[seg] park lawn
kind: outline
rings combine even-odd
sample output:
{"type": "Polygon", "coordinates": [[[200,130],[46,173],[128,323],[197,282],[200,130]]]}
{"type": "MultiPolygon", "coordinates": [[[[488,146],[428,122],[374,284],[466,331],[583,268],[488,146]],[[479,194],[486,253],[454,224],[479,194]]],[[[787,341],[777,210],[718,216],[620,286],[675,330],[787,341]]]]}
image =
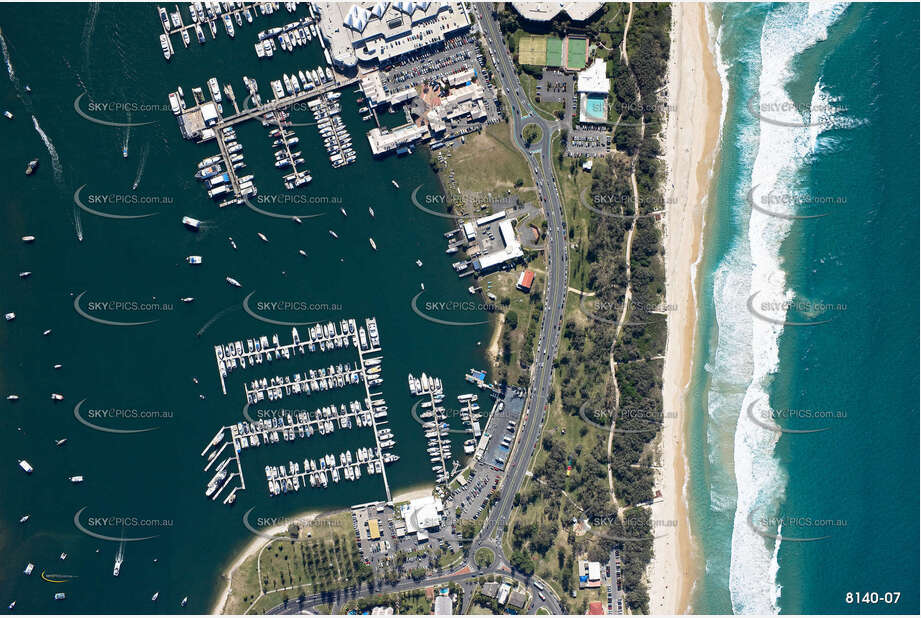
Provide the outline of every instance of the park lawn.
{"type": "Polygon", "coordinates": [[[454,147],[453,154],[448,163],[448,170],[453,169],[460,188],[462,192],[471,192],[483,197],[490,195],[496,198],[505,197],[509,191],[521,193],[535,188],[529,167],[522,153],[513,146],[509,125],[503,122],[487,126],[483,131],[466,135],[466,143],[454,147]],[[520,181],[520,187],[516,187],[516,181],[520,181]]]}
{"type": "Polygon", "coordinates": [[[510,311],[514,311],[518,319],[517,328],[508,329],[507,321],[503,320],[500,326],[498,351],[499,357],[496,362],[497,378],[504,379],[511,385],[520,384],[519,380],[526,380],[529,372],[530,362],[533,358],[542,310],[541,298],[545,283],[545,275],[540,261],[536,260],[526,267],[519,267],[512,271],[498,271],[480,279],[477,284],[482,286],[484,292],[495,294],[497,307],[506,314],[510,311]],[[515,288],[518,277],[527,267],[536,272],[530,295],[515,288]],[[507,359],[503,358],[503,354],[506,331],[508,336],[510,354],[507,359]],[[528,366],[521,367],[522,358],[528,366]]]}
{"type": "MultiPolygon", "coordinates": [[[[591,188],[592,176],[590,172],[584,171],[575,159],[563,156],[560,164],[559,154],[562,150],[561,136],[557,134],[553,138],[551,143],[553,159],[562,203],[564,208],[567,225],[567,240],[569,248],[570,287],[590,292],[586,287],[589,274],[589,265],[586,257],[589,247],[589,234],[592,213],[580,203],[581,195],[585,190],[591,188]]],[[[594,159],[594,166],[605,166],[606,162],[602,159],[594,159]]],[[[591,199],[587,194],[585,199],[591,199]]]]}

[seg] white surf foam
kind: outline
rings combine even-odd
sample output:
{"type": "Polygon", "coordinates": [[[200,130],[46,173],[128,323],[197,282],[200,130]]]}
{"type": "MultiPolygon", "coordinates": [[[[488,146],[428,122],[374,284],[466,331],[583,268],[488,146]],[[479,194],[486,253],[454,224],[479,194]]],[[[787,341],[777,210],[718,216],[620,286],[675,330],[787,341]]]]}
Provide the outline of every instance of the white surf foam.
{"type": "MultiPolygon", "coordinates": [[[[756,210],[751,213],[748,228],[749,289],[741,297],[735,289],[731,299],[733,318],[747,321],[750,334],[750,377],[737,414],[733,453],[737,495],[732,538],[729,580],[730,596],[734,613],[751,614],[777,613],[780,590],[777,581],[779,542],[759,534],[748,524],[753,512],[758,516],[774,514],[786,484],[785,475],[773,455],[778,434],[754,423],[744,411],[754,402],[766,399],[771,380],[778,367],[778,340],[784,327],[752,316],[747,309],[748,300],[755,293],[760,300],[780,301],[792,298],[781,263],[780,248],[790,229],[790,221],[766,215],[756,210]]],[[[759,83],[759,101],[771,105],[770,118],[803,127],[779,126],[763,119],[759,121],[757,152],[752,169],[750,185],[787,194],[815,144],[806,125],[808,120],[789,98],[785,87],[794,76],[791,63],[801,53],[826,37],[828,28],[846,8],[843,4],[808,8],[802,5],[785,5],[769,13],[764,22],[761,40],[761,71],[759,83]]],[[[781,305],[765,307],[758,305],[761,315],[780,322],[786,318],[786,309],[781,305]]],[[[777,530],[764,530],[771,535],[777,530]]]]}

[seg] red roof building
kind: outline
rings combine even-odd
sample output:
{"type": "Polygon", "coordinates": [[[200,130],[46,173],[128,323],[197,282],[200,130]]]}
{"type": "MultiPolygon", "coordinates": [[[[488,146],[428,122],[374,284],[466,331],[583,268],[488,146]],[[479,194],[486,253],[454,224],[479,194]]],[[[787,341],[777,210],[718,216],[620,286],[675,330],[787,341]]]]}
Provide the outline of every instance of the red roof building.
{"type": "Polygon", "coordinates": [[[599,601],[594,601],[589,604],[589,608],[587,614],[588,615],[604,615],[604,611],[602,603],[599,601]]]}
{"type": "Polygon", "coordinates": [[[533,283],[534,277],[534,273],[529,270],[525,270],[520,275],[516,284],[517,288],[525,292],[530,292],[531,287],[533,283]]]}

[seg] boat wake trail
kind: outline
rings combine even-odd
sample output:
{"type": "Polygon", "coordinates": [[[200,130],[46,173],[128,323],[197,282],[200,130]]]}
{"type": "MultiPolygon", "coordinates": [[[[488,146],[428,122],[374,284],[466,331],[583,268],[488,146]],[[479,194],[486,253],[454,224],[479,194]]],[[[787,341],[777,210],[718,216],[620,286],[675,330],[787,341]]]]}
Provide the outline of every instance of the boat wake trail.
{"type": "Polygon", "coordinates": [[[88,74],[89,72],[90,57],[91,41],[94,33],[96,22],[100,7],[100,3],[96,2],[91,2],[89,8],[89,12],[84,27],[81,41],[84,53],[84,72],[88,74]]]}
{"type": "Polygon", "coordinates": [[[132,190],[136,190],[139,184],[143,174],[145,167],[147,158],[149,151],[149,144],[145,144],[141,152],[138,168],[135,179],[132,186],[132,190]]]}
{"type": "Polygon", "coordinates": [[[60,162],[60,158],[53,144],[39,124],[35,115],[32,115],[33,124],[36,131],[42,140],[51,158],[55,182],[63,189],[63,169],[60,162]]]}

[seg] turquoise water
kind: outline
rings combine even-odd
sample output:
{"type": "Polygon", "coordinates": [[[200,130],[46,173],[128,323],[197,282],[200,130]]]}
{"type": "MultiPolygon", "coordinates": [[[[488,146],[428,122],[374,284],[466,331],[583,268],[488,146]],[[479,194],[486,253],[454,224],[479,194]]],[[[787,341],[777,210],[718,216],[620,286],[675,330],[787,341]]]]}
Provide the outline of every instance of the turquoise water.
{"type": "Polygon", "coordinates": [[[701,264],[700,325],[689,428],[690,498],[693,529],[707,562],[694,591],[693,610],[711,613],[918,613],[918,502],[912,497],[918,485],[917,323],[918,253],[918,7],[894,5],[857,5],[808,13],[805,5],[731,5],[714,10],[729,97],[722,146],[708,214],[706,252],[701,264]],[[763,119],[800,120],[800,127],[780,126],[763,119]],[[787,219],[776,215],[823,215],[809,219],[787,219]],[[753,202],[762,209],[753,211],[746,198],[754,186],[753,202]],[[772,189],[780,200],[763,198],[772,189]]]}
{"type": "Polygon", "coordinates": [[[586,113],[591,117],[603,122],[605,117],[604,105],[605,103],[605,98],[597,95],[587,95],[586,100],[586,113]]]}
{"type": "MultiPolygon", "coordinates": [[[[258,322],[243,311],[241,300],[310,303],[307,311],[262,311],[266,317],[287,322],[377,316],[383,349],[383,392],[401,460],[387,469],[394,492],[432,482],[421,427],[411,419],[406,374],[425,371],[443,378],[448,400],[465,391],[464,371],[483,365],[487,325],[453,328],[426,321],[412,312],[410,301],[426,283],[420,302],[470,301],[466,283],[454,276],[442,234],[451,222],[414,209],[408,197],[421,184],[420,196],[441,194],[425,153],[374,161],[363,133],[371,127],[359,119],[357,96],[348,88],[342,93],[343,114],[358,153],[358,164],[333,171],[314,127],[295,128],[314,182],[295,194],[311,198],[303,203],[257,203],[264,211],[319,216],[299,225],[239,207],[219,210],[193,178],[196,163],[217,148],[183,141],[170,110],[145,108],[166,105],[166,94],[181,84],[187,97],[213,75],[243,95],[242,75],[257,79],[264,97],[272,78],[323,62],[318,43],[259,62],[251,46],[257,31],[291,21],[286,11],[239,28],[233,42],[221,31],[217,40],[185,50],[176,38],[174,60],[165,64],[156,38],[161,27],[153,4],[56,5],[39,11],[31,4],[0,5],[6,65],[0,77],[0,109],[10,109],[15,120],[1,118],[3,182],[0,303],[18,319],[0,327],[0,394],[20,393],[17,404],[2,401],[0,449],[5,455],[0,483],[0,601],[24,613],[91,613],[178,612],[181,597],[191,597],[186,612],[207,613],[221,585],[220,571],[253,536],[243,527],[243,513],[253,507],[250,522],[381,499],[384,495],[380,476],[272,499],[267,494],[263,467],[369,445],[370,429],[354,430],[247,451],[242,459],[248,488],[231,508],[206,499],[203,449],[221,425],[243,420],[243,381],[356,359],[346,351],[234,372],[222,396],[212,345],[275,332],[288,342],[291,328],[258,322]],[[129,328],[107,326],[83,319],[73,310],[74,297],[84,291],[83,309],[98,301],[160,302],[171,307],[152,312],[94,312],[98,317],[130,321],[156,319],[154,324],[129,328]],[[150,433],[119,435],[91,430],[74,419],[74,405],[85,398],[84,413],[98,408],[170,413],[162,418],[96,420],[97,424],[124,429],[155,427],[150,433]],[[153,123],[127,129],[90,123],[74,111],[74,100],[85,91],[81,110],[102,102],[139,104],[130,121],[153,123]],[[125,536],[157,538],[127,544],[120,577],[111,577],[117,544],[88,537],[75,527],[74,515],[85,506],[80,524],[116,538],[122,530],[108,518],[137,518],[141,523],[126,522],[125,536]],[[118,221],[76,210],[72,194],[81,186],[87,206],[114,214],[156,213],[150,218],[118,221]],[[114,195],[160,200],[147,204],[91,203],[91,197],[114,195]],[[59,585],[41,581],[42,572],[78,576],[59,585]],[[183,214],[204,221],[197,235],[182,228],[183,214]],[[22,171],[30,158],[40,158],[38,173],[28,179],[22,171]],[[15,464],[27,458],[36,470],[28,477],[15,464]],[[188,254],[205,257],[200,268],[184,263],[188,254]],[[84,474],[84,485],[70,485],[67,476],[84,474]],[[50,143],[46,147],[32,121],[33,114],[50,143]],[[37,565],[31,578],[21,574],[28,561],[37,565]],[[241,281],[242,290],[226,285],[225,275],[241,281]],[[29,246],[18,240],[29,233],[38,239],[29,246]],[[51,600],[55,592],[66,592],[64,604],[51,600]],[[64,402],[51,402],[51,392],[63,393],[64,402]],[[16,273],[29,270],[33,277],[21,281],[16,273]],[[17,522],[24,513],[32,514],[26,526],[17,522]],[[59,449],[52,440],[64,437],[69,441],[59,449]],[[76,211],[84,239],[78,243],[76,211]],[[159,590],[159,606],[149,600],[159,590]]],[[[270,138],[257,122],[236,131],[261,196],[288,195],[274,166],[270,138]]],[[[319,397],[285,397],[285,408],[310,408],[364,397],[363,389],[353,388],[319,397]]],[[[436,317],[471,322],[488,319],[483,310],[435,313],[436,317]]],[[[128,120],[125,111],[96,108],[92,114],[112,122],[128,120]]],[[[310,121],[307,112],[297,112],[294,121],[310,121]]]]}

